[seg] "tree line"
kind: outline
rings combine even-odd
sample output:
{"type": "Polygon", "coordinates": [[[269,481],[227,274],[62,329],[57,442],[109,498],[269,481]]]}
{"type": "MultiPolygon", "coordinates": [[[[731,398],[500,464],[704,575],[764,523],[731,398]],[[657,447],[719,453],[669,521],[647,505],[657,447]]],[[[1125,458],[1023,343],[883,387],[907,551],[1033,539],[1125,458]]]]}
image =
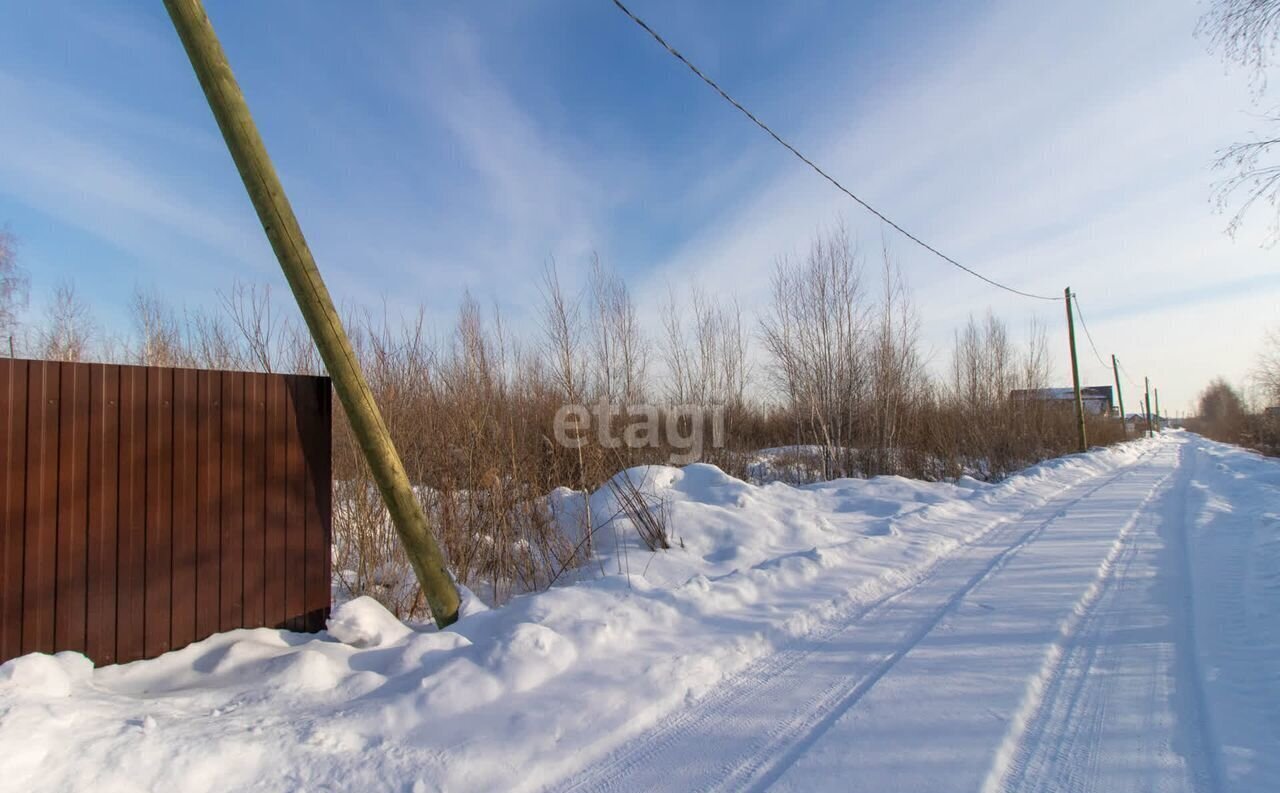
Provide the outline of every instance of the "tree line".
{"type": "MultiPolygon", "coordinates": [[[[618,509],[596,515],[565,493],[596,491],[623,469],[668,462],[677,451],[669,438],[641,445],[602,443],[589,432],[572,448],[556,441],[555,417],[566,404],[623,406],[609,417],[621,438],[629,406],[645,405],[662,414],[693,406],[716,412],[723,424],[716,444],[703,445],[699,458],[743,479],[804,482],[840,477],[892,474],[935,480],[968,475],[991,481],[1042,459],[1074,451],[1074,418],[1068,406],[1010,397],[1013,390],[1049,387],[1052,370],[1044,327],[1033,325],[1017,340],[1005,322],[988,312],[957,329],[948,367],[936,374],[927,363],[919,313],[909,286],[885,249],[869,257],[841,227],[815,236],[806,254],[776,261],[768,304],[755,315],[697,288],[671,289],[654,327],[646,327],[625,278],[594,257],[581,284],[566,284],[553,264],[545,267],[539,283],[538,334],[514,333],[501,312],[465,295],[449,328],[439,333],[429,325],[425,308],[393,317],[385,308],[349,307],[344,316],[356,353],[458,581],[499,601],[515,592],[536,589],[592,560],[595,537],[621,519],[661,548],[666,530],[652,518],[663,510],[640,485],[615,493],[618,509]]],[[[16,354],[47,359],[320,374],[320,361],[290,299],[261,284],[232,283],[211,306],[184,309],[141,289],[132,296],[128,331],[113,335],[96,322],[91,307],[70,281],[55,286],[40,317],[24,316],[25,282],[9,236],[0,243],[0,323],[16,354]]],[[[400,614],[422,612],[421,596],[344,418],[339,411],[334,424],[334,550],[340,585],[352,594],[372,594],[400,614]]],[[[1090,438],[1101,444],[1120,439],[1120,427],[1102,417],[1090,417],[1090,438]]]]}

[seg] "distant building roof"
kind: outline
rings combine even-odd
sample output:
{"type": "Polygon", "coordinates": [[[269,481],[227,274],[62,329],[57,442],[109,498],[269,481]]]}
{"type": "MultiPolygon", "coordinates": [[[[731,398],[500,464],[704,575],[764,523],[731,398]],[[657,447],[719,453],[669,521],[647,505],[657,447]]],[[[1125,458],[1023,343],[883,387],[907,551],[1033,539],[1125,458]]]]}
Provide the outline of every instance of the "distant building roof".
{"type": "MultiPolygon", "coordinates": [[[[1009,395],[1014,398],[1056,400],[1074,400],[1074,389],[1070,387],[1061,387],[1059,388],[1029,389],[1013,389],[1009,395]]],[[[1113,400],[1113,390],[1111,386],[1086,386],[1081,388],[1081,395],[1083,400],[1096,400],[1109,402],[1113,400]]]]}
{"type": "MultiPolygon", "coordinates": [[[[1074,388],[1059,388],[1031,389],[1015,389],[1010,392],[1010,398],[1015,401],[1031,402],[1035,401],[1062,404],[1070,404],[1074,402],[1074,388]]],[[[1090,386],[1081,388],[1081,404],[1086,411],[1095,415],[1107,415],[1113,410],[1114,404],[1111,386],[1090,386]]]]}

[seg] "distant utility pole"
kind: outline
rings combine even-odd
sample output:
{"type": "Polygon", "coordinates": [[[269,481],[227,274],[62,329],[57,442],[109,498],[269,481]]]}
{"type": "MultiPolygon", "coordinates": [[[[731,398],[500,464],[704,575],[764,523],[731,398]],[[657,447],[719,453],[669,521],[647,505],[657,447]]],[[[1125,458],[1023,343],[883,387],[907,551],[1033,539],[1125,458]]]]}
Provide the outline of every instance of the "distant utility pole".
{"type": "Polygon", "coordinates": [[[1079,451],[1084,452],[1088,450],[1085,420],[1078,366],[1070,286],[1064,290],[1068,328],[1074,392],[1074,397],[1078,431],[1078,441],[1079,451]]]}
{"type": "Polygon", "coordinates": [[[1151,377],[1143,377],[1142,381],[1144,386],[1147,386],[1147,437],[1154,437],[1157,435],[1151,429],[1151,377]]]}
{"type": "Polygon", "coordinates": [[[1162,431],[1163,427],[1162,415],[1160,409],[1159,391],[1158,387],[1154,389],[1155,413],[1156,426],[1159,431],[1162,431]]]}
{"type": "Polygon", "coordinates": [[[460,603],[459,594],[359,364],[334,305],[296,219],[223,50],[200,0],[163,0],[184,47],[251,200],[321,356],[429,606],[437,626],[444,627],[457,620],[460,603]]]}
{"type": "Polygon", "coordinates": [[[1117,395],[1119,403],[1120,415],[1122,422],[1122,434],[1127,440],[1127,420],[1124,407],[1123,396],[1117,360],[1113,353],[1112,359],[1117,395]]]}

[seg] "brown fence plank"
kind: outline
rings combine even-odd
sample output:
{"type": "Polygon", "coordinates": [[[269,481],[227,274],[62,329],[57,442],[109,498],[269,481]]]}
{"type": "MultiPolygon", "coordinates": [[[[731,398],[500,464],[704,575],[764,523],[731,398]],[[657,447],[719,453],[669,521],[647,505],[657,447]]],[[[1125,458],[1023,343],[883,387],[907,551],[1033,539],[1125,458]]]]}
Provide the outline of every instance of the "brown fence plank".
{"type": "Polygon", "coordinates": [[[171,649],[179,649],[196,639],[196,573],[198,558],[197,533],[197,485],[198,457],[197,453],[198,407],[197,372],[192,369],[178,369],[173,372],[173,451],[172,482],[173,488],[172,533],[171,649]]]}
{"type": "Polygon", "coordinates": [[[119,460],[119,367],[96,364],[90,368],[90,407],[89,428],[87,588],[88,592],[86,654],[98,664],[113,664],[116,656],[116,607],[118,466],[119,460]]]}
{"type": "Polygon", "coordinates": [[[325,464],[328,453],[327,443],[328,439],[322,416],[321,383],[309,378],[299,381],[299,425],[303,455],[306,487],[305,496],[305,537],[304,630],[317,631],[323,628],[330,597],[327,560],[331,555],[326,543],[326,532],[322,514],[331,486],[325,464]]]}
{"type": "Polygon", "coordinates": [[[87,364],[64,363],[60,372],[56,549],[56,599],[54,644],[58,649],[84,652],[86,636],[87,489],[89,392],[89,368],[87,364]]]}
{"type": "Polygon", "coordinates": [[[59,382],[60,368],[56,362],[35,362],[29,367],[28,390],[28,438],[26,508],[26,539],[24,545],[24,610],[22,652],[53,652],[56,598],[55,583],[56,548],[57,460],[59,382]]]}
{"type": "Polygon", "coordinates": [[[20,655],[22,642],[24,548],[27,458],[27,435],[28,361],[8,359],[0,361],[0,399],[6,400],[0,408],[0,661],[20,655]]]}
{"type": "Polygon", "coordinates": [[[219,563],[221,544],[220,492],[221,468],[221,372],[201,371],[197,374],[198,394],[197,547],[196,584],[196,635],[207,636],[219,630],[221,577],[219,563]]]}
{"type": "Polygon", "coordinates": [[[332,406],[333,392],[330,379],[325,378],[318,383],[320,416],[319,441],[320,460],[318,480],[322,488],[319,501],[319,515],[321,526],[320,545],[322,567],[318,574],[323,583],[320,592],[322,609],[316,631],[322,630],[331,612],[333,578],[332,561],[333,557],[332,546],[332,507],[333,487],[332,464],[332,406]]]}
{"type": "Polygon", "coordinates": [[[0,364],[0,662],[25,652],[84,651],[99,665],[151,657],[221,630],[268,624],[302,630],[321,629],[328,611],[331,570],[331,399],[329,381],[324,378],[9,360],[0,364]]]}
{"type": "Polygon", "coordinates": [[[305,507],[307,486],[305,474],[298,409],[298,377],[286,376],[287,481],[286,488],[286,551],[285,582],[286,625],[291,630],[299,631],[304,630],[303,617],[305,610],[305,507]]]}
{"type": "Polygon", "coordinates": [[[310,604],[311,612],[309,630],[316,631],[324,629],[329,613],[332,596],[332,424],[331,416],[332,396],[330,380],[312,381],[316,393],[315,440],[313,451],[315,499],[318,525],[313,536],[313,546],[317,555],[317,563],[311,573],[314,577],[313,596],[310,604]]]}
{"type": "Polygon", "coordinates": [[[266,457],[264,550],[265,604],[265,625],[272,627],[284,627],[286,618],[285,599],[287,505],[286,492],[287,488],[288,436],[286,403],[288,397],[283,377],[269,378],[266,391],[265,452],[266,457]]]}
{"type": "Polygon", "coordinates": [[[310,630],[311,601],[314,593],[313,568],[317,564],[312,543],[312,534],[318,523],[318,509],[315,503],[315,492],[313,478],[312,448],[316,423],[313,414],[315,409],[314,394],[309,382],[300,377],[292,381],[298,435],[297,442],[300,448],[302,471],[302,552],[303,556],[302,575],[303,600],[300,612],[301,622],[300,630],[310,630]]]}
{"type": "Polygon", "coordinates": [[[222,503],[221,592],[220,626],[225,631],[241,626],[243,619],[243,565],[244,413],[244,374],[239,372],[225,372],[222,377],[222,468],[221,499],[222,503]]]}
{"type": "Polygon", "coordinates": [[[172,395],[172,369],[151,367],[147,369],[146,507],[145,602],[144,634],[146,656],[153,657],[168,651],[171,646],[172,520],[173,424],[172,395]]]}
{"type": "Polygon", "coordinates": [[[146,540],[147,392],[146,367],[126,366],[120,368],[120,395],[119,482],[117,540],[117,662],[126,663],[145,656],[145,627],[144,622],[146,571],[146,540]]]}
{"type": "Polygon", "coordinates": [[[243,560],[243,580],[244,602],[242,626],[247,627],[258,627],[265,624],[264,600],[265,540],[264,534],[266,451],[264,428],[266,416],[265,395],[266,375],[248,373],[245,377],[245,411],[243,462],[243,535],[244,539],[243,560]]]}

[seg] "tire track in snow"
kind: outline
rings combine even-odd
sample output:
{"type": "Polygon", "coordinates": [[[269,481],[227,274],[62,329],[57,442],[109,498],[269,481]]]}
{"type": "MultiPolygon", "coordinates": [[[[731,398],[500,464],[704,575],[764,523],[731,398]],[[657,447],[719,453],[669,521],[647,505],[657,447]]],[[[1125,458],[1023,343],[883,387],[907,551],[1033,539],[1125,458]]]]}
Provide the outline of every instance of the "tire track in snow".
{"type": "MultiPolygon", "coordinates": [[[[1091,791],[1098,778],[1100,739],[1107,716],[1108,688],[1114,677],[1094,674],[1099,655],[1107,649],[1102,638],[1108,607],[1137,553],[1136,532],[1149,507],[1176,476],[1178,481],[1171,492],[1183,494],[1181,510],[1167,510],[1164,517],[1176,512],[1175,542],[1184,546],[1174,551],[1186,583],[1190,565],[1185,550],[1185,495],[1192,472],[1181,460],[1188,447],[1181,447],[1177,468],[1158,482],[1122,528],[1112,546],[1099,565],[1097,576],[1060,625],[1059,637],[1046,652],[1040,671],[1028,684],[1023,701],[998,751],[982,788],[984,793],[1011,793],[1015,791],[1091,791]]],[[[1191,713],[1180,713],[1196,726],[1198,747],[1189,759],[1196,789],[1208,793],[1221,790],[1220,777],[1215,771],[1214,750],[1204,717],[1203,693],[1197,669],[1178,673],[1179,689],[1188,686],[1191,713]]],[[[1182,665],[1189,654],[1194,663],[1194,647],[1178,634],[1175,645],[1176,665],[1182,665]]],[[[1158,690],[1159,674],[1148,677],[1147,699],[1154,702],[1165,692],[1158,690]]],[[[1190,593],[1184,586],[1185,608],[1190,609],[1190,593]]],[[[1149,720],[1154,707],[1143,712],[1149,720]]]]}
{"type": "Polygon", "coordinates": [[[907,585],[829,619],[812,632],[756,662],[721,683],[702,700],[670,717],[666,722],[633,739],[604,760],[583,770],[555,790],[577,793],[597,793],[637,789],[631,775],[669,766],[669,756],[678,746],[712,732],[734,712],[758,698],[767,697],[788,670],[794,669],[818,652],[820,647],[934,579],[945,565],[975,561],[964,554],[985,543],[998,544],[1001,549],[990,557],[935,609],[920,621],[863,675],[846,678],[806,701],[791,718],[775,724],[759,739],[739,745],[728,763],[698,767],[705,778],[679,778],[679,790],[761,790],[773,782],[844,713],[854,706],[881,679],[963,601],[965,595],[1004,566],[1008,560],[1079,503],[1137,469],[1153,453],[1148,451],[1100,483],[1090,480],[1076,484],[1016,516],[1000,518],[956,549],[929,562],[907,585]],[[1022,521],[1040,511],[1050,515],[1032,528],[1020,531],[1022,521]]]}
{"type": "Polygon", "coordinates": [[[1195,680],[1203,685],[1202,701],[1211,706],[1204,710],[1210,732],[1208,743],[1222,789],[1268,793],[1280,789],[1280,752],[1280,695],[1280,620],[1276,620],[1276,606],[1280,601],[1280,496],[1277,462],[1253,458],[1251,453],[1205,440],[1195,445],[1196,463],[1191,486],[1185,491],[1187,524],[1182,534],[1187,560],[1194,560],[1194,578],[1189,584],[1199,608],[1186,628],[1197,650],[1195,680]]]}
{"type": "MultiPolygon", "coordinates": [[[[1131,564],[1134,548],[1130,540],[1139,518],[1136,512],[1123,527],[1099,566],[1097,576],[1059,627],[1059,638],[1048,648],[1039,673],[1029,683],[1022,703],[1014,717],[1011,730],[1002,742],[982,790],[987,793],[1022,790],[1028,776],[1041,782],[1064,754],[1070,762],[1067,790],[1082,789],[1087,774],[1081,774],[1081,765],[1096,767],[1098,738],[1105,715],[1105,697],[1098,696],[1098,688],[1087,685],[1100,648],[1097,642],[1083,639],[1096,633],[1098,607],[1111,591],[1115,570],[1131,564]],[[1066,725],[1067,734],[1053,745],[1049,759],[1040,758],[1036,753],[1045,747],[1044,739],[1052,717],[1066,725]],[[1065,714],[1054,710],[1057,703],[1063,703],[1065,714]]],[[[1166,481],[1166,476],[1148,495],[1141,506],[1146,506],[1166,481]]]]}
{"type": "Polygon", "coordinates": [[[1199,468],[1199,450],[1187,444],[1184,448],[1192,459],[1181,487],[1182,496],[1178,509],[1169,511],[1173,521],[1170,542],[1183,584],[1173,613],[1178,634],[1177,641],[1179,649],[1176,659],[1176,669],[1178,688],[1187,692],[1182,698],[1183,712],[1179,714],[1187,723],[1198,746],[1191,759],[1199,764],[1194,768],[1198,789],[1209,793],[1225,790],[1220,749],[1214,733],[1199,659],[1189,532],[1192,482],[1196,481],[1199,468]]]}
{"type": "Polygon", "coordinates": [[[889,655],[876,665],[870,674],[857,681],[837,696],[827,699],[798,724],[789,726],[779,740],[756,756],[755,760],[735,770],[715,789],[724,790],[749,790],[755,793],[765,790],[785,772],[811,745],[860,700],[965,599],[969,593],[1004,567],[1007,562],[1021,550],[1039,537],[1055,522],[1066,515],[1070,508],[1130,473],[1132,469],[1125,469],[1058,508],[1053,515],[1022,535],[1011,545],[1003,549],[938,607],[889,655]]]}

